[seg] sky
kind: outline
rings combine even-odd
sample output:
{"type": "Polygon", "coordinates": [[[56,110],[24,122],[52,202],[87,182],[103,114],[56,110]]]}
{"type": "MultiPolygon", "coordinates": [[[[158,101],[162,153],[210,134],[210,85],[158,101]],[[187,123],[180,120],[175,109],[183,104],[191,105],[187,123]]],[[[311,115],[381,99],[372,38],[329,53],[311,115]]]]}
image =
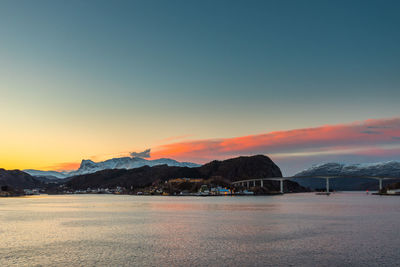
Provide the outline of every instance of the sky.
{"type": "Polygon", "coordinates": [[[329,161],[352,162],[369,162],[400,159],[399,145],[400,91],[400,24],[400,1],[286,1],[190,1],[60,1],[4,1],[0,4],[0,169],[72,169],[78,167],[82,159],[102,160],[151,149],[151,158],[166,157],[201,163],[242,155],[266,154],[276,161],[285,174],[291,174],[314,164],[329,161]]]}

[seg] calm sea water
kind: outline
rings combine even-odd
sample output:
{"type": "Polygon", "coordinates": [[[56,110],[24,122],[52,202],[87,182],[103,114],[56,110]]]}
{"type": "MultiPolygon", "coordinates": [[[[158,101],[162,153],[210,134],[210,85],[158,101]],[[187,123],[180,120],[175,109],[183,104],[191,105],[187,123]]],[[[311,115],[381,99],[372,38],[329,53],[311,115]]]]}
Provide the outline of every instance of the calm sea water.
{"type": "Polygon", "coordinates": [[[308,194],[289,194],[281,196],[239,197],[178,197],[144,196],[89,195],[43,196],[0,199],[0,266],[340,266],[400,266],[400,198],[374,196],[363,193],[339,193],[328,197],[308,194]]]}

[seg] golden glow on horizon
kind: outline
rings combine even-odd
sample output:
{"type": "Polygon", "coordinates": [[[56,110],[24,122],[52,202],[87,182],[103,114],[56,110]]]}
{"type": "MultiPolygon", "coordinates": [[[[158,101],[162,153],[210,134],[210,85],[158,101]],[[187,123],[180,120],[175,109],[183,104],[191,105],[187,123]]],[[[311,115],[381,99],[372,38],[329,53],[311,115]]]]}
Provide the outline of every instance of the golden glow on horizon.
{"type": "MultiPolygon", "coordinates": [[[[279,158],[299,157],[336,154],[385,155],[396,155],[400,153],[400,118],[369,120],[347,124],[327,125],[319,127],[280,131],[234,138],[193,140],[152,146],[151,159],[166,157],[184,161],[191,161],[199,163],[204,163],[210,160],[227,158],[241,155],[258,154],[266,154],[279,158]]],[[[3,142],[0,152],[0,167],[7,169],[69,170],[78,168],[82,159],[91,159],[95,161],[100,161],[114,157],[129,156],[126,146],[130,139],[129,132],[118,132],[122,138],[108,138],[113,136],[115,129],[109,129],[105,131],[96,131],[96,128],[88,128],[73,134],[62,128],[54,128],[52,132],[36,132],[29,129],[32,125],[15,125],[16,129],[0,132],[0,140],[8,140],[9,142],[3,142]],[[111,148],[118,152],[112,153],[111,148]]],[[[174,140],[184,138],[188,136],[179,136],[164,140],[174,140]]]]}

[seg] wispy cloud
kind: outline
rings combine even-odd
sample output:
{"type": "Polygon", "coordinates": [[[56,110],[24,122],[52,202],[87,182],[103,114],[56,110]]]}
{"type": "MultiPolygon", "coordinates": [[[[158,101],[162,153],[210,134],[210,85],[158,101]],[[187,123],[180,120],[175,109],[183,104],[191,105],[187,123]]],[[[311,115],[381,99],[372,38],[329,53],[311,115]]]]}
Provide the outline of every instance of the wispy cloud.
{"type": "Polygon", "coordinates": [[[158,146],[153,149],[152,158],[166,157],[170,157],[182,160],[189,160],[199,162],[206,162],[212,159],[221,159],[234,156],[256,154],[268,154],[274,156],[294,155],[305,154],[309,155],[328,154],[334,154],[340,152],[350,154],[368,148],[375,148],[377,147],[398,144],[393,136],[400,136],[400,118],[394,118],[390,119],[372,119],[364,121],[347,124],[327,125],[319,127],[298,129],[286,131],[279,131],[233,138],[227,138],[203,140],[195,140],[183,142],[179,142],[158,146]],[[381,129],[378,131],[372,131],[368,129],[381,129]]]}
{"type": "MultiPolygon", "coordinates": [[[[400,118],[369,120],[346,124],[328,125],[312,128],[297,129],[286,131],[278,131],[254,135],[231,138],[196,140],[159,145],[152,148],[151,155],[152,159],[164,157],[172,158],[183,161],[189,161],[203,163],[216,159],[223,159],[242,155],[265,154],[270,156],[289,174],[308,166],[312,163],[319,163],[323,161],[361,161],[372,161],[376,159],[384,159],[400,157],[400,118]],[[370,129],[380,129],[378,131],[370,129]]],[[[70,162],[55,165],[45,169],[66,170],[77,169],[80,162],[70,162]]],[[[150,150],[137,153],[132,151],[130,156],[149,156],[150,150]]],[[[130,152],[122,152],[108,156],[128,156],[130,152]]],[[[174,140],[189,137],[187,135],[163,140],[174,140]]],[[[93,157],[91,159],[105,160],[105,155],[93,157]]]]}

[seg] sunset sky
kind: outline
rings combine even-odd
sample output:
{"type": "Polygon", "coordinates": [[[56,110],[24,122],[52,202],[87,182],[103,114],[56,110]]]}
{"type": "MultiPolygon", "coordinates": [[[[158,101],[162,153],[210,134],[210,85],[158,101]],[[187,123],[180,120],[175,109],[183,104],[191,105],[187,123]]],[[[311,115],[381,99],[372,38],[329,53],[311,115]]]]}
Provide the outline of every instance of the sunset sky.
{"type": "Polygon", "coordinates": [[[265,154],[270,156],[288,175],[314,164],[328,161],[351,162],[371,162],[385,160],[400,160],[400,1],[252,1],[154,1],[6,1],[0,1],[0,169],[76,169],[82,159],[102,160],[114,157],[128,156],[130,152],[151,149],[152,158],[165,157],[200,163],[242,155],[265,154]]]}

